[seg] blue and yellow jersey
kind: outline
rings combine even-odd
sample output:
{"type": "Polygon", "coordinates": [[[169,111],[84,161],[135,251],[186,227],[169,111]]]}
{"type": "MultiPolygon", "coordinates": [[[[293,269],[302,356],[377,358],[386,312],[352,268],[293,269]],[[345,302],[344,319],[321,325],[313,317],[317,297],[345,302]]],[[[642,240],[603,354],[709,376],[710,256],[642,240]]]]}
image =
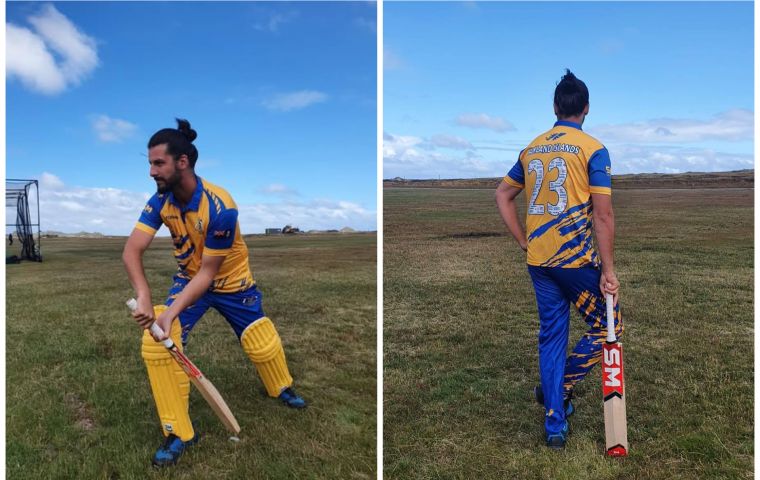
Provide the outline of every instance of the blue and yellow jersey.
{"type": "Polygon", "coordinates": [[[526,220],[528,243],[527,263],[534,266],[576,268],[590,264],[597,265],[599,261],[592,240],[592,212],[591,193],[611,195],[611,182],[610,159],[607,149],[598,141],[582,131],[580,125],[566,121],[557,121],[552,129],[533,140],[528,147],[521,151],[517,162],[504,179],[508,184],[525,190],[528,205],[526,220]]]}
{"type": "Polygon", "coordinates": [[[179,268],[177,274],[180,278],[190,279],[198,273],[203,255],[226,256],[209,290],[220,293],[233,293],[247,289],[255,283],[249,267],[248,252],[239,228],[237,206],[229,194],[223,189],[196,176],[197,186],[190,201],[185,207],[181,207],[171,192],[163,194],[157,193],[148,201],[135,227],[154,236],[163,223],[169,228],[174,245],[174,254],[179,268]]]}

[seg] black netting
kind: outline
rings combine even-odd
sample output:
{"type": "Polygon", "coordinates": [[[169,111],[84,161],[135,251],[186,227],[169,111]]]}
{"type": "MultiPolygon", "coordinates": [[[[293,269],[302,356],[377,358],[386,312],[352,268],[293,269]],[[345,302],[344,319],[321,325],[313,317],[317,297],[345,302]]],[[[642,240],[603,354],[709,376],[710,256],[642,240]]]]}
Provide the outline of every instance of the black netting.
{"type": "MultiPolygon", "coordinates": [[[[36,219],[31,216],[29,197],[31,187],[38,188],[37,180],[6,180],[6,221],[11,221],[15,209],[15,224],[6,222],[6,227],[15,227],[15,240],[19,242],[20,249],[19,260],[42,261],[40,246],[39,206],[38,199],[35,204],[37,211],[36,219]]],[[[9,254],[11,249],[10,242],[14,239],[11,232],[9,240],[9,254]]]]}

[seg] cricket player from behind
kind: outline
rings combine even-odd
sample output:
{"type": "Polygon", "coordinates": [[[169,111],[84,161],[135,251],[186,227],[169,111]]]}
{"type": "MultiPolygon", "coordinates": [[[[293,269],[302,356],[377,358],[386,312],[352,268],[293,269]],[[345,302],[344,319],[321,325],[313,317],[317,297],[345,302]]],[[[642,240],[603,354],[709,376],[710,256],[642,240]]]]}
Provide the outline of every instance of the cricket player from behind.
{"type": "Polygon", "coordinates": [[[564,448],[569,432],[568,416],[575,410],[571,401],[573,389],[600,359],[606,335],[606,309],[604,293],[613,294],[617,336],[623,332],[618,301],[619,284],[614,268],[614,221],[611,197],[611,169],[608,151],[602,144],[581,129],[589,109],[589,93],[585,84],[567,69],[554,92],[554,110],[557,120],[553,128],[535,138],[520,154],[516,163],[497,188],[495,198],[501,216],[507,228],[527,254],[528,271],[534,286],[540,323],[538,337],[540,386],[534,389],[536,400],[544,405],[546,442],[550,448],[559,449],[564,448]],[[578,341],[570,355],[566,357],[569,331],[570,303],[574,304],[590,328],[578,341]],[[515,198],[524,189],[527,203],[526,233],[518,217],[515,198]],[[596,238],[595,248],[592,232],[596,238]]]}
{"type": "Polygon", "coordinates": [[[307,403],[294,392],[280,337],[272,323],[262,310],[262,298],[249,267],[248,251],[240,231],[237,206],[227,191],[195,175],[194,169],[199,153],[192,143],[198,135],[187,120],[177,119],[178,128],[166,128],[155,133],[148,142],[148,155],[150,174],[157,186],[157,192],[148,201],[124,247],[123,258],[130,282],[136,293],[138,307],[132,315],[143,329],[142,352],[165,440],[152,459],[155,466],[174,465],[188,446],[194,444],[198,437],[189,418],[188,403],[190,386],[188,377],[172,359],[167,349],[147,330],[154,321],[178,345],[186,346],[189,332],[211,306],[225,318],[237,336],[244,351],[256,367],[269,396],[278,398],[288,407],[303,408],[307,403]],[[145,275],[142,257],[162,224],[166,225],[170,232],[178,267],[164,306],[153,308],[150,288],[145,275]]]}

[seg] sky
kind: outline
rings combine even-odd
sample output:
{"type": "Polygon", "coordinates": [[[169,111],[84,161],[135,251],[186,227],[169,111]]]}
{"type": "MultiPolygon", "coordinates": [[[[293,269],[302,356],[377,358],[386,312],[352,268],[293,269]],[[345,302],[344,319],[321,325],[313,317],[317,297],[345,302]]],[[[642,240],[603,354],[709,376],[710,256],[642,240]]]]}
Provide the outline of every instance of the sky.
{"type": "MultiPolygon", "coordinates": [[[[38,179],[42,231],[81,232],[129,235],[147,199],[155,192],[146,154],[148,138],[159,129],[176,126],[175,117],[187,118],[199,136],[194,142],[200,153],[195,173],[230,192],[238,205],[241,230],[246,235],[289,224],[305,230],[350,228],[376,231],[377,115],[376,3],[370,2],[271,2],[259,3],[237,2],[11,2],[6,4],[6,178],[38,179]]],[[[16,215],[6,209],[9,224],[16,215]]],[[[158,235],[169,235],[164,227],[158,235]]]]}
{"type": "Polygon", "coordinates": [[[384,2],[383,178],[471,178],[504,176],[522,149],[556,122],[552,106],[554,89],[567,67],[586,83],[590,92],[590,110],[582,129],[602,142],[610,152],[613,174],[729,171],[753,168],[754,79],[753,74],[753,4],[749,2],[497,2],[384,2]]]}

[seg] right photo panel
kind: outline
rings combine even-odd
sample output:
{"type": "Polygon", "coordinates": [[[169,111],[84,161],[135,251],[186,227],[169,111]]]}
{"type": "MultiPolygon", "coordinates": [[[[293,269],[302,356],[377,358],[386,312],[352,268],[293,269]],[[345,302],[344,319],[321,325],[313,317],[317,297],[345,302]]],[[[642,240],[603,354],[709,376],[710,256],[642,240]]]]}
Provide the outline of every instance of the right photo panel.
{"type": "Polygon", "coordinates": [[[753,477],[754,137],[753,2],[385,2],[383,6],[383,471],[385,479],[600,479],[749,478],[753,477]]]}

